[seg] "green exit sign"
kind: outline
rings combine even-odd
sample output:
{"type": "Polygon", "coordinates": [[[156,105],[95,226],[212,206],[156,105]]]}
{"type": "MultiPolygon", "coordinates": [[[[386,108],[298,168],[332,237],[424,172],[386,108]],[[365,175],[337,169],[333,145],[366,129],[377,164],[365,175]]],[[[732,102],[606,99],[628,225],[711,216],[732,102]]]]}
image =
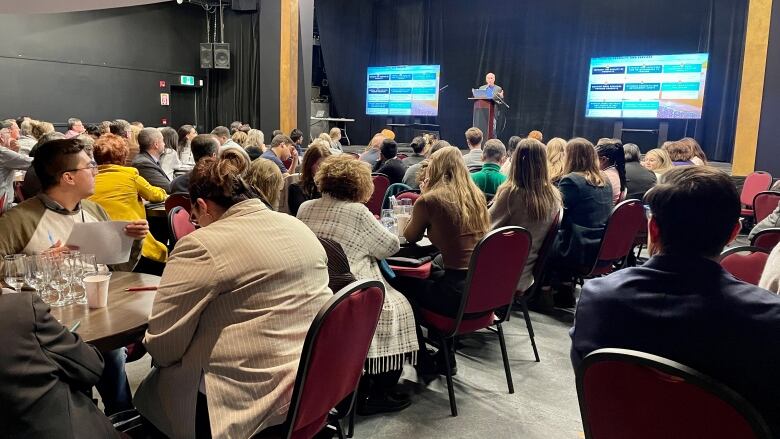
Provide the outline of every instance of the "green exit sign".
{"type": "Polygon", "coordinates": [[[183,85],[187,85],[194,86],[195,84],[195,80],[194,76],[189,76],[184,75],[180,76],[180,84],[183,85]]]}

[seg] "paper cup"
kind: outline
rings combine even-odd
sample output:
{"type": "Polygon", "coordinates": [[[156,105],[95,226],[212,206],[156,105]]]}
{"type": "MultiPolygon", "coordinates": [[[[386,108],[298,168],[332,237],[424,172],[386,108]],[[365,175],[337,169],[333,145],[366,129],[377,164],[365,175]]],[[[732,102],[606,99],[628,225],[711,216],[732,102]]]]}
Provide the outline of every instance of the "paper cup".
{"type": "Polygon", "coordinates": [[[403,233],[405,229],[410,221],[411,215],[405,214],[398,214],[400,215],[396,215],[397,227],[398,235],[403,237],[403,233]]]}
{"type": "Polygon", "coordinates": [[[84,277],[84,282],[88,304],[89,308],[103,308],[107,306],[108,293],[111,274],[110,272],[106,274],[91,274],[84,277]]]}

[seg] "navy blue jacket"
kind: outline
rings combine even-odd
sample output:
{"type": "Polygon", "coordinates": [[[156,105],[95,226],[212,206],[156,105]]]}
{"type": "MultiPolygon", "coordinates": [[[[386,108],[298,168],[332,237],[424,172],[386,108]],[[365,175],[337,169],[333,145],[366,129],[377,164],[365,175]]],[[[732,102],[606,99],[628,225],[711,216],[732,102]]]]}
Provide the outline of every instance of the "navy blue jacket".
{"type": "Polygon", "coordinates": [[[583,288],[577,307],[574,326],[570,332],[572,343],[571,357],[575,370],[587,353],[602,348],[620,348],[637,350],[674,360],[718,380],[743,396],[761,413],[776,437],[780,435],[780,297],[758,287],[737,280],[713,261],[706,258],[660,255],[652,258],[641,267],[624,269],[605,277],[588,281],[583,288]]]}

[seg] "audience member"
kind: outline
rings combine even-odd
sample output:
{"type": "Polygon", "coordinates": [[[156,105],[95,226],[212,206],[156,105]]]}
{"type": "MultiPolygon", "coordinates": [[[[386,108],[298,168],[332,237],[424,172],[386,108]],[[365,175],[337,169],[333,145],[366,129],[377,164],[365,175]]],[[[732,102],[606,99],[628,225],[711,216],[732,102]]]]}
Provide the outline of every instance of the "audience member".
{"type": "MultiPolygon", "coordinates": [[[[5,119],[0,126],[0,129],[8,129],[8,133],[11,139],[15,142],[20,138],[20,128],[15,119],[5,119]]],[[[53,124],[52,126],[52,132],[53,130],[53,124]]]]}
{"type": "Polygon", "coordinates": [[[23,155],[29,155],[30,151],[37,141],[31,134],[32,124],[33,123],[32,119],[24,118],[19,125],[20,129],[20,136],[17,142],[19,149],[19,153],[23,155]]]}
{"type": "Polygon", "coordinates": [[[489,209],[491,229],[509,226],[520,226],[529,231],[532,237],[530,251],[521,277],[517,286],[517,292],[525,292],[534,283],[533,270],[540,249],[554,219],[560,212],[562,206],[560,191],[549,181],[545,145],[539,141],[529,138],[519,140],[507,181],[500,187],[489,209]]]}
{"type": "Polygon", "coordinates": [[[110,131],[111,121],[104,120],[98,124],[100,131],[101,135],[104,134],[110,133],[110,131]]]}
{"type": "Polygon", "coordinates": [[[194,159],[191,149],[191,142],[194,137],[198,135],[197,130],[191,125],[183,125],[177,130],[178,140],[177,151],[181,165],[184,167],[190,167],[194,166],[196,159],[194,159]]]}
{"type": "Polygon", "coordinates": [[[408,169],[409,167],[418,163],[425,159],[424,150],[426,146],[425,139],[421,136],[416,136],[411,142],[409,146],[413,149],[413,153],[402,160],[403,165],[408,169]]]}
{"type": "Polygon", "coordinates": [[[99,126],[95,124],[88,124],[85,128],[85,134],[92,138],[94,140],[96,140],[102,135],[101,130],[99,126]]]}
{"type": "Polygon", "coordinates": [[[138,137],[142,129],[136,125],[129,125],[127,133],[128,137],[128,143],[129,151],[127,163],[127,166],[132,166],[132,162],[135,158],[140,152],[140,147],[138,141],[138,137]]]}
{"type": "Polygon", "coordinates": [[[385,128],[379,133],[386,139],[395,140],[396,135],[395,134],[393,131],[387,128],[385,128]]]}
{"type": "Polygon", "coordinates": [[[226,150],[231,149],[236,151],[240,154],[243,155],[247,162],[247,164],[252,161],[245,149],[240,145],[232,140],[230,136],[230,133],[226,127],[222,126],[218,126],[212,130],[211,134],[215,136],[219,140],[221,147],[220,145],[218,156],[220,156],[226,150]]]}
{"type": "Polygon", "coordinates": [[[248,134],[244,132],[239,130],[232,134],[231,139],[232,141],[242,147],[244,147],[248,136],[248,134]]]}
{"type": "Polygon", "coordinates": [[[692,154],[691,162],[695,165],[700,166],[708,164],[707,158],[699,143],[694,139],[690,137],[683,137],[679,142],[685,143],[691,148],[692,154]]]}
{"type": "Polygon", "coordinates": [[[629,143],[623,146],[625,162],[625,182],[627,190],[627,199],[635,199],[642,200],[646,192],[656,184],[657,178],[655,174],[641,165],[640,160],[640,151],[637,144],[629,143]]]}
{"type": "MultiPolygon", "coordinates": [[[[21,188],[21,192],[25,199],[32,198],[41,192],[41,184],[36,174],[34,167],[30,166],[25,173],[21,188]]],[[[30,151],[30,157],[34,157],[35,153],[40,146],[51,140],[64,139],[64,134],[54,131],[55,132],[48,133],[42,136],[30,151]]]]}
{"type": "Polygon", "coordinates": [[[49,306],[42,301],[36,293],[25,291],[19,294],[0,294],[0,312],[3,316],[0,329],[4,335],[3,349],[5,353],[0,361],[0,398],[3,402],[2,435],[11,438],[73,438],[86,437],[117,438],[121,437],[106,416],[102,414],[84,390],[93,388],[103,374],[104,364],[102,356],[95,347],[83,342],[80,336],[63,327],[50,312],[49,306]]]}
{"type": "Polygon", "coordinates": [[[277,129],[272,132],[272,138],[277,136],[278,135],[284,135],[286,134],[282,131],[277,129]]]}
{"type": "MultiPolygon", "coordinates": [[[[148,183],[139,173],[136,168],[124,166],[128,152],[126,139],[107,133],[95,142],[93,155],[99,171],[95,179],[94,193],[88,198],[103,208],[112,221],[122,221],[146,220],[146,213],[143,201],[156,203],[164,201],[167,196],[165,191],[148,183]]],[[[161,275],[168,255],[167,247],[148,232],[143,241],[139,253],[134,251],[129,262],[120,270],[141,272],[157,275],[161,275]]]]}
{"type": "Polygon", "coordinates": [[[420,189],[420,183],[423,179],[420,178],[421,170],[428,165],[430,156],[437,151],[445,147],[452,146],[446,141],[442,140],[438,140],[428,147],[426,155],[427,158],[421,162],[411,166],[407,169],[402,182],[413,189],[420,189]]]}
{"type": "Polygon", "coordinates": [[[130,125],[138,128],[139,129],[144,129],[145,127],[143,123],[139,121],[134,121],[130,123],[130,125]]]}
{"type": "Polygon", "coordinates": [[[511,136],[506,147],[507,148],[506,155],[506,159],[500,169],[501,174],[505,176],[509,176],[509,172],[511,167],[512,158],[517,147],[519,143],[522,138],[518,136],[511,136]]]}
{"type": "Polygon", "coordinates": [[[677,141],[675,142],[666,142],[662,147],[669,155],[672,161],[672,166],[689,166],[694,164],[691,160],[693,157],[693,151],[690,145],[685,142],[677,141]]]}
{"type": "Polygon", "coordinates": [[[645,154],[642,164],[644,167],[654,172],[659,181],[662,175],[669,170],[673,169],[672,161],[665,149],[656,148],[649,151],[645,154]]]}
{"type": "Polygon", "coordinates": [[[332,127],[329,132],[330,144],[331,148],[339,151],[343,151],[342,146],[340,141],[342,137],[341,129],[337,127],[332,127]]]}
{"type": "Polygon", "coordinates": [[[384,139],[380,148],[381,160],[376,163],[373,168],[374,172],[383,174],[387,176],[391,184],[402,182],[406,169],[402,162],[397,157],[397,143],[391,139],[384,139]]]}
{"type": "Polygon", "coordinates": [[[537,130],[534,130],[530,131],[527,137],[527,138],[532,139],[538,140],[538,141],[542,142],[544,141],[544,137],[542,132],[537,130]]]}
{"type": "Polygon", "coordinates": [[[251,162],[248,158],[248,154],[243,154],[238,150],[234,148],[229,148],[218,151],[217,158],[222,161],[230,161],[234,167],[239,173],[238,175],[243,177],[248,170],[251,162]]]}
{"type": "Polygon", "coordinates": [[[172,180],[174,177],[174,172],[182,166],[177,150],[179,143],[179,137],[177,131],[169,127],[165,127],[160,129],[165,144],[164,151],[160,159],[160,166],[165,172],[167,177],[172,180]]]}
{"type": "Polygon", "coordinates": [[[300,206],[304,202],[313,199],[317,199],[321,197],[320,193],[315,182],[315,176],[321,164],[324,160],[332,155],[328,145],[318,140],[309,145],[304,155],[302,162],[300,180],[296,183],[289,185],[287,198],[288,208],[291,215],[296,216],[300,206]]]}
{"type": "Polygon", "coordinates": [[[77,136],[85,132],[84,126],[81,120],[77,118],[69,118],[67,124],[68,122],[68,130],[65,134],[65,138],[72,138],[77,136]]]}
{"type": "Polygon", "coordinates": [[[152,185],[162,189],[168,193],[170,192],[170,179],[160,165],[160,158],[166,147],[163,135],[157,128],[143,128],[138,136],[138,140],[140,152],[132,161],[132,167],[136,168],[139,172],[140,176],[152,185]]]}
{"type": "Polygon", "coordinates": [[[2,128],[0,132],[0,214],[12,206],[14,199],[14,183],[17,170],[25,171],[29,168],[33,160],[31,157],[21,154],[13,149],[11,137],[8,128],[2,128]]]}
{"type": "MultiPolygon", "coordinates": [[[[365,165],[347,156],[335,156],[323,162],[316,174],[316,184],[323,194],[321,198],[303,202],[296,216],[320,238],[329,239],[340,244],[347,256],[352,274],[358,279],[384,280],[377,261],[397,253],[400,246],[398,237],[376,220],[364,203],[370,198],[373,188],[370,171],[365,165]]],[[[363,380],[359,393],[357,412],[364,415],[401,410],[411,405],[407,398],[400,399],[392,394],[392,388],[399,380],[404,359],[411,359],[418,348],[412,309],[405,297],[385,282],[385,302],[367,358],[367,378],[363,380]]]]}
{"type": "Polygon", "coordinates": [[[261,157],[272,161],[278,166],[281,172],[285,177],[290,174],[295,172],[297,157],[293,142],[288,136],[282,134],[276,136],[272,139],[271,146],[261,157]],[[292,158],[292,164],[290,169],[287,168],[283,162],[291,158],[292,158]]]}
{"type": "MultiPolygon", "coordinates": [[[[767,260],[761,277],[759,283],[759,287],[763,288],[776,294],[780,294],[780,245],[776,245],[772,250],[767,260]]],[[[780,209],[780,205],[773,213],[775,221],[779,218],[777,216],[780,209]]],[[[751,236],[755,233],[760,224],[755,226],[753,231],[751,231],[751,236]]]]}
{"type": "Polygon", "coordinates": [[[257,146],[250,146],[245,149],[249,157],[251,162],[252,162],[262,157],[264,150],[257,146]]]}
{"type": "Polygon", "coordinates": [[[248,134],[249,134],[249,131],[253,128],[248,124],[242,124],[238,130],[248,134]]]}
{"type": "Polygon", "coordinates": [[[564,175],[565,163],[565,149],[568,141],[557,137],[556,138],[550,139],[546,145],[546,149],[548,164],[548,169],[550,180],[553,184],[557,186],[564,175]]]}
{"type": "Polygon", "coordinates": [[[623,146],[619,139],[606,139],[600,139],[596,146],[596,150],[601,171],[606,176],[611,188],[613,196],[613,204],[617,204],[621,197],[623,191],[626,187],[625,155],[623,146]]]}
{"type": "Polygon", "coordinates": [[[39,140],[44,135],[55,131],[53,124],[43,121],[39,121],[31,121],[31,129],[30,127],[32,137],[39,140]]]}
{"type": "Polygon", "coordinates": [[[574,304],[573,287],[568,281],[571,275],[593,265],[602,239],[605,226],[613,208],[612,191],[604,175],[600,170],[595,148],[587,139],[575,138],[567,143],[565,154],[565,174],[559,183],[564,209],[564,214],[559,231],[553,246],[551,257],[551,265],[555,271],[553,279],[560,282],[554,296],[556,305],[560,307],[569,307],[574,304]]]}
{"type": "Polygon", "coordinates": [[[257,194],[240,178],[232,163],[209,158],[198,162],[193,170],[189,186],[193,218],[202,227],[178,241],[170,257],[155,297],[144,343],[156,366],[138,389],[134,401],[139,412],[167,436],[187,438],[204,437],[250,437],[264,429],[284,422],[288,408],[304,341],[311,322],[332,294],[328,287],[326,254],[315,235],[302,223],[289,215],[273,212],[257,199],[257,194]]]}
{"type": "Polygon", "coordinates": [[[303,137],[303,133],[299,128],[295,128],[290,132],[290,137],[294,144],[298,155],[302,157],[304,153],[302,147],[303,137]]]}
{"type": "Polygon", "coordinates": [[[229,129],[228,136],[229,136],[240,130],[240,127],[244,124],[240,121],[234,121],[230,124],[229,129]]]}
{"type": "Polygon", "coordinates": [[[369,164],[372,168],[380,158],[380,149],[383,142],[386,138],[383,134],[377,134],[370,140],[369,144],[362,154],[359,157],[360,160],[365,162],[369,164]]]}
{"type": "MultiPolygon", "coordinates": [[[[215,136],[208,134],[201,134],[195,136],[190,142],[190,147],[193,159],[196,163],[205,158],[216,158],[219,147],[219,143],[215,136]]],[[[191,172],[176,177],[170,184],[171,193],[187,193],[188,190],[191,172]]]]}
{"type": "Polygon", "coordinates": [[[250,147],[255,147],[259,149],[261,154],[265,152],[266,148],[264,142],[264,134],[261,130],[257,129],[251,129],[248,133],[246,142],[244,146],[248,151],[250,147]]]}
{"type": "Polygon", "coordinates": [[[655,188],[647,193],[645,200],[650,205],[649,240],[650,260],[641,266],[620,270],[606,277],[589,280],[583,287],[571,332],[573,365],[576,369],[588,353],[601,348],[632,349],[663,357],[686,365],[722,383],[749,401],[763,415],[775,437],[780,433],[780,387],[766,384],[773,381],[780,358],[780,342],[773,334],[780,334],[780,297],[736,279],[720,266],[717,259],[724,246],[736,237],[741,227],[739,194],[729,176],[717,170],[705,167],[687,167],[670,170],[655,188]]]}
{"type": "Polygon", "coordinates": [[[466,165],[469,169],[474,168],[481,168],[482,164],[482,149],[483,133],[479,128],[471,127],[465,133],[466,140],[469,151],[464,154],[463,158],[466,165]]]}
{"type": "MultiPolygon", "coordinates": [[[[130,138],[130,124],[126,120],[120,119],[116,119],[110,122],[109,129],[111,134],[117,135],[126,138],[130,138]]],[[[141,127],[136,126],[138,125],[133,125],[140,129],[144,129],[141,127]]]]}
{"type": "Polygon", "coordinates": [[[246,173],[246,177],[247,183],[251,185],[262,199],[267,203],[270,208],[276,211],[279,210],[279,204],[280,194],[284,187],[284,179],[277,165],[270,160],[259,158],[251,163],[246,173]]]}
{"type": "MultiPolygon", "coordinates": [[[[426,172],[426,178],[420,186],[422,193],[414,205],[411,219],[402,234],[409,243],[419,242],[426,232],[433,245],[442,252],[435,260],[429,279],[397,278],[397,286],[409,299],[413,307],[422,307],[439,314],[451,317],[456,314],[463,294],[471,256],[476,245],[491,227],[484,195],[474,183],[463,161],[463,157],[459,149],[449,146],[432,153],[426,172]]],[[[427,357],[424,341],[420,340],[420,353],[421,369],[424,373],[431,362],[427,357]]],[[[443,371],[443,353],[434,362],[438,371],[443,371]]],[[[455,366],[454,349],[450,349],[450,364],[455,366]]]]}
{"type": "MultiPolygon", "coordinates": [[[[0,230],[4,231],[0,236],[0,256],[23,253],[30,255],[48,251],[58,253],[69,250],[65,244],[76,222],[110,221],[109,217],[101,207],[86,199],[94,193],[95,176],[97,172],[97,165],[85,151],[85,144],[80,138],[52,140],[40,146],[33,161],[33,167],[42,185],[42,192],[3,214],[0,218],[0,230]]],[[[124,370],[126,351],[123,348],[105,353],[106,367],[97,388],[101,395],[107,415],[132,408],[130,390],[124,370]]],[[[125,227],[125,234],[140,241],[148,234],[148,223],[144,220],[134,220],[125,227]]]]}
{"type": "Polygon", "coordinates": [[[486,195],[490,198],[497,192],[499,186],[506,181],[506,176],[500,173],[501,166],[504,162],[506,157],[506,148],[500,140],[496,139],[489,139],[485,144],[482,155],[482,169],[476,173],[472,173],[471,176],[478,188],[486,195]]]}

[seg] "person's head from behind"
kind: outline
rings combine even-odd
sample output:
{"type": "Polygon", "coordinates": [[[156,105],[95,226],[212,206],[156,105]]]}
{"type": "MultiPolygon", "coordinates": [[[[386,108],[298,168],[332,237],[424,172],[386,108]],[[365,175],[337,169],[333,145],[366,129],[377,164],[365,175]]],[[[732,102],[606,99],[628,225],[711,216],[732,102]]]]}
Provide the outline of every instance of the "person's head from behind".
{"type": "Polygon", "coordinates": [[[483,148],[482,157],[482,161],[486,163],[503,164],[506,157],[506,149],[504,145],[500,140],[496,139],[489,139],[485,144],[483,148]]]}
{"type": "Polygon", "coordinates": [[[83,133],[85,130],[85,128],[81,120],[77,118],[69,118],[67,124],[68,122],[68,129],[75,132],[79,133],[83,133]]]}
{"type": "Polygon", "coordinates": [[[617,139],[609,139],[604,141],[599,141],[596,147],[596,152],[598,157],[600,170],[605,170],[613,166],[617,171],[620,177],[621,185],[621,191],[625,185],[625,155],[622,143],[617,139]]]}
{"type": "Polygon", "coordinates": [[[220,219],[229,208],[240,202],[259,197],[256,191],[244,181],[239,170],[231,160],[224,160],[213,158],[207,158],[197,162],[190,175],[189,192],[192,203],[192,210],[191,215],[194,222],[203,227],[207,226],[220,219]]]}
{"type": "Polygon", "coordinates": [[[245,175],[245,174],[248,169],[250,164],[247,158],[239,149],[233,148],[228,148],[222,150],[218,152],[217,157],[221,160],[230,161],[241,176],[245,175]]]}
{"type": "Polygon", "coordinates": [[[258,194],[273,210],[277,210],[281,192],[284,187],[284,179],[278,166],[270,160],[260,158],[253,161],[249,167],[246,174],[246,182],[251,185],[258,194]]]}
{"type": "Polygon", "coordinates": [[[688,143],[680,141],[674,142],[668,142],[663,145],[663,149],[666,150],[670,157],[673,162],[683,162],[690,161],[693,156],[693,152],[690,145],[688,143]]]}
{"type": "Polygon", "coordinates": [[[532,130],[527,136],[528,138],[537,140],[541,142],[543,142],[544,137],[542,132],[538,130],[532,130]]]}
{"type": "Polygon", "coordinates": [[[548,165],[548,168],[550,172],[550,179],[555,180],[562,176],[564,171],[565,157],[565,152],[567,141],[564,139],[556,137],[549,140],[546,145],[546,149],[548,165]]]}
{"type": "Polygon", "coordinates": [[[426,182],[423,191],[423,196],[439,199],[446,203],[454,203],[459,206],[460,216],[452,219],[456,224],[469,230],[485,234],[489,228],[489,220],[487,212],[486,201],[484,194],[473,181],[459,149],[455,147],[449,146],[440,149],[432,154],[426,172],[426,182]]]}
{"type": "Polygon", "coordinates": [[[648,151],[645,155],[642,164],[645,168],[657,173],[662,174],[673,168],[672,160],[666,150],[659,148],[648,151]]]}
{"type": "Polygon", "coordinates": [[[164,151],[166,146],[163,135],[157,128],[144,128],[139,132],[137,140],[141,152],[145,152],[155,157],[159,157],[164,151]]]}
{"type": "Polygon", "coordinates": [[[245,150],[247,153],[250,159],[250,161],[253,161],[261,157],[264,152],[259,146],[252,145],[245,148],[245,150]]]}
{"type": "Polygon", "coordinates": [[[369,143],[367,150],[376,149],[374,150],[379,150],[381,147],[382,143],[386,138],[384,135],[380,134],[375,134],[369,143]]]}
{"type": "Polygon", "coordinates": [[[41,184],[42,191],[51,195],[56,193],[59,199],[65,198],[75,203],[94,194],[94,183],[97,172],[97,165],[85,150],[86,144],[81,139],[74,138],[72,139],[57,139],[44,143],[38,148],[32,165],[41,184]]]}
{"type": "Polygon", "coordinates": [[[264,134],[261,130],[255,129],[251,129],[247,134],[247,138],[244,145],[247,149],[250,147],[256,147],[261,151],[261,155],[265,150],[264,138],[264,134]]]}
{"type": "Polygon", "coordinates": [[[468,145],[469,149],[477,149],[481,147],[483,138],[483,134],[481,130],[475,127],[470,127],[465,133],[466,140],[468,145]]]}
{"type": "Polygon", "coordinates": [[[522,139],[521,137],[517,136],[511,136],[506,146],[507,152],[507,157],[510,158],[512,157],[519,143],[522,139]]]}
{"type": "Polygon", "coordinates": [[[109,125],[109,130],[111,134],[117,135],[121,137],[129,138],[130,134],[130,124],[126,120],[122,119],[116,119],[111,121],[109,125]]]}
{"type": "Polygon", "coordinates": [[[698,142],[694,139],[690,137],[685,137],[681,139],[680,138],[679,142],[686,144],[691,148],[692,156],[698,158],[705,164],[707,164],[707,159],[706,155],[698,142]]]}
{"type": "Polygon", "coordinates": [[[102,136],[94,142],[93,156],[95,161],[98,165],[117,165],[124,166],[129,153],[129,149],[127,139],[119,136],[108,133],[102,136]]]}
{"type": "Polygon", "coordinates": [[[416,136],[418,137],[413,138],[409,146],[411,147],[414,153],[418,155],[422,153],[426,145],[425,139],[421,136],[416,136]]]}
{"type": "Polygon", "coordinates": [[[35,157],[36,151],[37,153],[38,148],[47,142],[54,140],[66,138],[64,134],[56,131],[52,131],[41,136],[36,143],[32,148],[29,153],[29,157],[35,157]]]}
{"type": "Polygon", "coordinates": [[[142,122],[138,121],[134,121],[129,124],[132,126],[133,126],[137,127],[141,129],[145,128],[144,124],[142,122]]]}
{"type": "Polygon", "coordinates": [[[271,145],[271,149],[278,158],[283,161],[289,159],[292,154],[291,148],[294,148],[294,144],[292,140],[287,136],[283,134],[280,134],[275,136],[272,140],[271,145]]]}
{"type": "Polygon", "coordinates": [[[518,192],[523,199],[529,219],[533,221],[548,220],[544,217],[556,206],[560,204],[560,195],[558,191],[550,181],[547,160],[546,148],[544,144],[536,139],[526,138],[519,142],[512,159],[508,178],[504,186],[512,192],[518,192]]]}
{"type": "Polygon", "coordinates": [[[230,125],[229,134],[230,134],[234,133],[239,130],[242,125],[242,122],[240,121],[233,121],[230,125]]]}
{"type": "Polygon", "coordinates": [[[198,134],[190,142],[191,151],[193,156],[193,160],[197,162],[205,158],[216,157],[220,144],[216,137],[210,134],[198,134]]]}
{"type": "Polygon", "coordinates": [[[244,146],[248,137],[248,134],[244,132],[239,130],[239,131],[234,132],[231,137],[232,141],[238,144],[239,145],[244,146]]]}
{"type": "Polygon", "coordinates": [[[382,143],[380,149],[381,155],[384,160],[395,158],[397,153],[397,144],[394,140],[390,139],[385,139],[382,143]]]}
{"type": "Polygon", "coordinates": [[[53,124],[43,121],[31,121],[31,136],[36,139],[40,140],[43,135],[50,133],[55,131],[53,124]]]}
{"type": "Polygon", "coordinates": [[[594,145],[586,139],[582,138],[573,138],[567,144],[565,150],[565,157],[564,174],[577,173],[582,174],[590,185],[600,187],[605,185],[600,171],[599,162],[594,145]]]}
{"type": "Polygon", "coordinates": [[[323,161],[332,155],[329,144],[322,142],[317,139],[309,145],[302,159],[301,174],[301,187],[304,193],[308,196],[313,196],[316,189],[315,176],[323,161]]]}
{"type": "Polygon", "coordinates": [[[294,128],[291,132],[289,137],[290,137],[292,141],[296,144],[301,144],[303,140],[303,133],[300,129],[296,128],[294,128]]]}
{"type": "Polygon", "coordinates": [[[739,220],[741,209],[739,194],[729,175],[715,169],[706,167],[679,167],[665,173],[658,184],[647,193],[644,200],[650,208],[651,215],[648,227],[651,254],[659,253],[689,257],[694,256],[713,258],[718,256],[725,245],[732,241],[740,230],[739,220]]]}
{"type": "Polygon", "coordinates": [[[217,138],[221,145],[223,145],[229,140],[231,135],[229,129],[223,126],[216,126],[210,133],[217,138]]]}
{"type": "Polygon", "coordinates": [[[335,142],[339,142],[342,137],[341,129],[337,127],[332,127],[334,128],[331,128],[328,134],[329,137],[331,141],[335,142]]]}
{"type": "Polygon", "coordinates": [[[170,150],[177,151],[178,146],[179,142],[179,136],[176,130],[172,128],[168,127],[164,127],[159,130],[162,135],[166,150],[170,150]]]}
{"type": "Polygon", "coordinates": [[[100,126],[95,124],[88,124],[85,128],[85,134],[91,137],[95,140],[99,138],[100,137],[102,133],[101,132],[100,126]]]}
{"type": "Polygon", "coordinates": [[[624,145],[623,144],[624,155],[624,159],[626,163],[635,162],[640,162],[640,155],[641,153],[639,147],[635,144],[629,143],[624,145]]]}
{"type": "Polygon", "coordinates": [[[370,169],[363,163],[346,154],[330,156],[321,163],[315,175],[315,182],[320,192],[338,200],[360,203],[364,203],[371,197],[374,187],[370,169]]]}

